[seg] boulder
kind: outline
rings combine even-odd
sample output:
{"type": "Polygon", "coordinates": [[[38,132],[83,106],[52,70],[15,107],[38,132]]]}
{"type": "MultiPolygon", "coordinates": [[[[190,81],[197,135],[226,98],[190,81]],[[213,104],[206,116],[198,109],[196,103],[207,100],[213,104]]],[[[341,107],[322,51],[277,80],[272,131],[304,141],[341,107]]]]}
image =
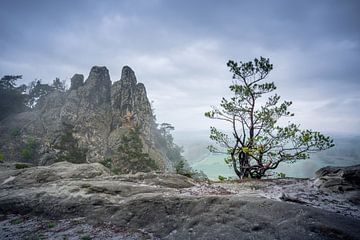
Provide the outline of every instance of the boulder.
{"type": "Polygon", "coordinates": [[[324,190],[328,190],[336,192],[344,192],[349,191],[360,190],[360,165],[354,165],[356,166],[340,167],[329,166],[319,169],[316,173],[316,184],[320,189],[324,190]]]}

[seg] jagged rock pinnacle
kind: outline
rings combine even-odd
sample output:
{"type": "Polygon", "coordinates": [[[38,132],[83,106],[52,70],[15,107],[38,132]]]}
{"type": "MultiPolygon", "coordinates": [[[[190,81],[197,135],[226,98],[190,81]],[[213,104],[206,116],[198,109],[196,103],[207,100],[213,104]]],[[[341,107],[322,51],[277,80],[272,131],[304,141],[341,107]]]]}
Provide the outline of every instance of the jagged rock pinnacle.
{"type": "Polygon", "coordinates": [[[83,91],[84,91],[87,96],[89,101],[97,104],[97,105],[101,104],[105,102],[110,102],[111,100],[111,82],[108,70],[106,67],[93,66],[89,74],[89,76],[85,82],[83,91]]]}
{"type": "Polygon", "coordinates": [[[125,85],[136,85],[137,82],[135,74],[133,70],[128,66],[124,66],[122,69],[121,79],[120,81],[125,85]]]}
{"type": "Polygon", "coordinates": [[[81,74],[74,74],[74,75],[71,79],[71,83],[70,90],[76,90],[81,86],[84,84],[84,76],[81,74]]]}

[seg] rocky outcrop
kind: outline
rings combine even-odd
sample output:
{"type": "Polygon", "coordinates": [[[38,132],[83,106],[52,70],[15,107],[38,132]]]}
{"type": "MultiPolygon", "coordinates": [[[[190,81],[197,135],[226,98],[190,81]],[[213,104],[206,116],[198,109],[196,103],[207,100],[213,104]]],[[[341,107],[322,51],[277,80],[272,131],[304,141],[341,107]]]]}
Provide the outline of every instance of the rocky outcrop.
{"type": "Polygon", "coordinates": [[[336,192],[343,192],[356,190],[360,190],[360,165],[354,165],[356,166],[340,167],[329,166],[319,169],[317,172],[316,170],[317,184],[318,187],[324,190],[328,190],[336,192]]]}
{"type": "Polygon", "coordinates": [[[70,90],[76,90],[80,87],[83,86],[84,82],[84,76],[81,74],[75,74],[71,79],[71,83],[70,90]]]}
{"type": "MultiPolygon", "coordinates": [[[[162,170],[169,165],[168,160],[165,155],[156,148],[154,142],[154,132],[155,121],[147,95],[145,87],[142,83],[138,83],[134,71],[126,65],[122,70],[121,79],[112,84],[107,67],[93,66],[85,83],[83,75],[76,74],[72,77],[70,89],[64,93],[56,91],[43,98],[34,110],[9,117],[0,123],[0,137],[1,151],[4,155],[6,161],[20,161],[43,165],[50,164],[61,159],[70,160],[77,162],[97,162],[111,158],[121,163],[122,159],[118,159],[118,149],[123,137],[132,129],[136,127],[141,127],[141,140],[143,144],[143,152],[149,154],[150,158],[154,160],[158,169],[162,170]],[[29,147],[29,142],[35,143],[29,147]],[[25,153],[25,149],[29,154],[25,153]]],[[[131,166],[123,171],[131,171],[131,166]]]]}
{"type": "MultiPolygon", "coordinates": [[[[348,217],[332,212],[304,205],[266,199],[260,195],[261,189],[252,188],[258,182],[266,188],[269,182],[263,181],[221,184],[212,184],[196,182],[183,176],[172,174],[142,173],[114,176],[106,168],[97,163],[76,165],[63,162],[49,166],[37,167],[19,170],[6,169],[0,172],[0,214],[20,214],[39,215],[58,222],[67,222],[73,219],[82,219],[83,224],[88,224],[98,226],[105,223],[112,226],[112,231],[124,231],[136,233],[143,232],[145,238],[158,239],[308,239],[357,239],[360,233],[360,222],[358,218],[348,217]]],[[[275,185],[282,188],[284,183],[275,185]]]]}

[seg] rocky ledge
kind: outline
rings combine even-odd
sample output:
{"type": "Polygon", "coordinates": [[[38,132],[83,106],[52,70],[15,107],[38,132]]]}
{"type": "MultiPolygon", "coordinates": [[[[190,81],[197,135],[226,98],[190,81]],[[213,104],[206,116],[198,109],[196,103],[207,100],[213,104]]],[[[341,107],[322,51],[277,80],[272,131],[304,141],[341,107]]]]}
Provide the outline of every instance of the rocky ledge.
{"type": "Polygon", "coordinates": [[[220,183],[200,182],[180,175],[159,173],[141,173],[125,175],[113,175],[102,164],[74,164],[63,162],[49,166],[35,167],[16,170],[4,167],[0,168],[0,212],[1,216],[0,239],[22,239],[40,237],[55,239],[234,239],[357,239],[360,234],[359,193],[357,186],[358,182],[344,178],[339,184],[353,184],[353,188],[328,188],[325,183],[327,178],[342,178],[355,169],[342,169],[344,174],[336,174],[332,171],[319,171],[317,179],[287,179],[220,183]]]}

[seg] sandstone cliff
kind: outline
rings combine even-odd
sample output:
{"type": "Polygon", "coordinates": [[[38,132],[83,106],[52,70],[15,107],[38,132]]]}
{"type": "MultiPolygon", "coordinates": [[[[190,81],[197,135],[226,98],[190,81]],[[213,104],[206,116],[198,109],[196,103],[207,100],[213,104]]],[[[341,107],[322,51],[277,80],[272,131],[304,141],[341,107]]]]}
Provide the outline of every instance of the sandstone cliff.
{"type": "Polygon", "coordinates": [[[112,83],[107,68],[94,66],[85,82],[82,74],[76,74],[72,77],[70,89],[65,92],[56,91],[39,100],[37,106],[31,111],[21,113],[3,120],[0,124],[1,151],[6,161],[15,161],[28,162],[37,165],[46,165],[61,160],[70,160],[74,162],[99,162],[109,158],[116,164],[120,166],[123,172],[136,171],[146,171],[154,169],[165,170],[173,167],[174,163],[168,160],[163,152],[155,147],[157,132],[155,120],[146,92],[145,86],[137,81],[134,71],[128,66],[123,67],[121,79],[112,83]],[[123,137],[138,126],[144,154],[148,155],[152,163],[137,163],[135,159],[125,161],[119,153],[119,147],[122,143],[123,137]]]}

